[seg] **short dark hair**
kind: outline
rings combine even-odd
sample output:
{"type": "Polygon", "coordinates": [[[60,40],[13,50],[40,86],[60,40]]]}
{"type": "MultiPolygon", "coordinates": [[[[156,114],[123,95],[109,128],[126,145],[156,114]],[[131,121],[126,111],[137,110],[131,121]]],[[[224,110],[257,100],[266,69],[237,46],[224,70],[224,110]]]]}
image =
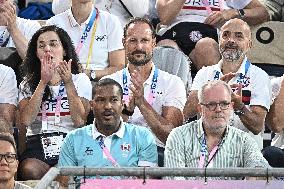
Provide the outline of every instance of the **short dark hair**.
{"type": "Polygon", "coordinates": [[[130,20],[124,27],[124,37],[125,39],[127,35],[127,31],[130,25],[134,23],[143,23],[148,24],[151,30],[152,34],[152,38],[155,38],[156,36],[155,28],[154,27],[150,21],[151,20],[149,20],[145,18],[136,17],[131,19],[130,20]]]}
{"type": "Polygon", "coordinates": [[[0,133],[0,141],[6,141],[10,143],[13,147],[15,151],[16,152],[17,152],[16,145],[13,135],[12,135],[9,133],[0,133]]]}
{"type": "Polygon", "coordinates": [[[97,82],[93,87],[92,91],[92,95],[93,99],[96,93],[97,88],[99,87],[111,85],[112,86],[117,86],[119,90],[119,94],[120,94],[122,99],[123,95],[123,91],[121,86],[118,82],[114,80],[109,78],[104,78],[106,79],[102,79],[97,82]]]}

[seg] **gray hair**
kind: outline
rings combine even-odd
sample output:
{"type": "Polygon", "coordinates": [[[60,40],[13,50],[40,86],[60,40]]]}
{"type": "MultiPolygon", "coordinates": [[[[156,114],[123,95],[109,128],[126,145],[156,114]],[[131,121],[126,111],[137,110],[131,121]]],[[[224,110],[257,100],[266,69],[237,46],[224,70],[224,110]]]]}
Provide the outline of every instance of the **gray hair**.
{"type": "Polygon", "coordinates": [[[230,86],[225,82],[221,80],[212,80],[214,81],[209,81],[204,85],[202,87],[199,91],[198,89],[198,97],[199,103],[203,102],[204,100],[204,94],[206,89],[212,88],[218,86],[223,86],[228,92],[231,98],[232,91],[230,86]]]}

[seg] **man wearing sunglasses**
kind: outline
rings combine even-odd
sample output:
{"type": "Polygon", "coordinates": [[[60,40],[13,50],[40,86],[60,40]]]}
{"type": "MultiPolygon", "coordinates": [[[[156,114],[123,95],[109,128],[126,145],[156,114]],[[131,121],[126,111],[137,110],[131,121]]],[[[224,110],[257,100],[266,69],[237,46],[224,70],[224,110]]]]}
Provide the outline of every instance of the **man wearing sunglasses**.
{"type": "Polygon", "coordinates": [[[0,133],[0,189],[31,189],[31,187],[22,184],[16,181],[15,181],[14,177],[17,171],[18,166],[18,162],[16,152],[16,147],[14,139],[12,135],[8,133],[0,133]]]}
{"type": "Polygon", "coordinates": [[[230,125],[230,118],[233,111],[233,104],[231,96],[232,92],[230,87],[226,82],[219,80],[214,81],[210,81],[201,88],[198,92],[198,102],[197,109],[201,116],[202,117],[198,120],[173,129],[167,139],[165,151],[165,167],[182,167],[213,168],[246,167],[269,167],[268,163],[262,155],[255,141],[246,133],[230,125]]]}

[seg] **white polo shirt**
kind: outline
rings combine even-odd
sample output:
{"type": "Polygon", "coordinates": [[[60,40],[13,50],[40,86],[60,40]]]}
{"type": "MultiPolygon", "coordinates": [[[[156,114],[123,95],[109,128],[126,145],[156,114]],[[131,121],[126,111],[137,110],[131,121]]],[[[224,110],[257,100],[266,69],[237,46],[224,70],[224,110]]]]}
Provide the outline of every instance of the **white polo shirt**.
{"type": "MultiPolygon", "coordinates": [[[[178,76],[170,74],[159,69],[158,70],[158,74],[156,92],[152,107],[160,116],[162,113],[162,107],[167,106],[171,106],[177,108],[182,111],[185,105],[186,101],[186,91],[184,85],[182,81],[178,76]]],[[[128,122],[138,125],[146,127],[150,129],[145,120],[138,107],[134,108],[134,114],[129,118],[128,122]]],[[[154,74],[155,66],[153,63],[152,70],[148,79],[144,83],[144,96],[147,101],[151,89],[152,79],[154,74]]],[[[117,72],[103,78],[109,78],[113,79],[119,83],[123,88],[123,69],[117,72]]],[[[129,86],[131,83],[130,78],[130,74],[127,67],[126,70],[127,82],[129,86]]],[[[156,141],[158,146],[163,147],[165,146],[156,136],[156,141]]],[[[131,90],[128,91],[131,93],[131,90]]]]}
{"type": "MultiPolygon", "coordinates": [[[[102,70],[109,66],[108,57],[108,53],[113,51],[123,49],[122,39],[123,37],[123,31],[119,19],[115,16],[107,12],[99,10],[99,14],[95,37],[92,50],[92,54],[90,64],[90,70],[102,70]]],[[[48,25],[56,25],[64,29],[68,33],[72,40],[75,47],[75,49],[78,45],[82,35],[91,17],[92,13],[91,13],[86,21],[80,25],[78,24],[73,15],[71,9],[70,9],[49,19],[46,23],[48,25]]],[[[80,63],[82,63],[83,68],[85,69],[89,51],[94,23],[80,51],[79,55],[80,63]]]]}
{"type": "MultiPolygon", "coordinates": [[[[41,27],[38,21],[34,20],[25,19],[18,17],[16,19],[17,26],[22,33],[25,38],[29,41],[32,37],[35,32],[39,29],[41,28],[41,27]]],[[[6,26],[0,26],[0,36],[4,33],[3,38],[4,42],[9,36],[9,33],[6,26]]],[[[11,35],[8,42],[9,43],[5,46],[8,47],[15,47],[15,45],[13,41],[11,35]]]]}
{"type": "MultiPolygon", "coordinates": [[[[243,90],[247,90],[251,92],[250,102],[247,108],[252,105],[256,105],[264,107],[268,110],[270,109],[271,91],[271,86],[269,77],[267,73],[260,68],[254,65],[250,64],[246,75],[244,80],[242,80],[243,90]]],[[[191,90],[199,90],[205,84],[209,81],[214,80],[217,71],[220,73],[219,78],[223,76],[223,74],[221,71],[221,63],[210,66],[204,67],[200,70],[198,72],[194,80],[192,85],[191,90]]],[[[234,126],[242,130],[250,133],[256,140],[261,149],[262,149],[263,140],[260,134],[256,135],[252,134],[242,123],[239,116],[234,114],[232,119],[234,120],[234,126]]],[[[236,84],[238,83],[239,77],[241,73],[245,76],[245,67],[247,59],[246,57],[242,64],[237,72],[236,71],[237,75],[228,82],[229,85],[236,84]]]]}
{"type": "Polygon", "coordinates": [[[18,98],[18,92],[16,76],[14,70],[11,68],[2,64],[0,64],[0,104],[6,104],[4,103],[11,104],[17,106],[18,98]]]}

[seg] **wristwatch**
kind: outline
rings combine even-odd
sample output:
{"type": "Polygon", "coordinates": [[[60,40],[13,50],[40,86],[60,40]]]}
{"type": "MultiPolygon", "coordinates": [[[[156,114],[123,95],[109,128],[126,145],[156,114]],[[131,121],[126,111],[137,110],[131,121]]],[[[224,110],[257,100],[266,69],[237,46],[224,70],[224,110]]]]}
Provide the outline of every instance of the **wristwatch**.
{"type": "Polygon", "coordinates": [[[244,19],[245,15],[245,13],[243,9],[239,9],[237,10],[239,15],[241,19],[244,19]]]}
{"type": "Polygon", "coordinates": [[[91,81],[94,81],[96,77],[96,73],[95,70],[91,70],[90,73],[91,81]]]}

